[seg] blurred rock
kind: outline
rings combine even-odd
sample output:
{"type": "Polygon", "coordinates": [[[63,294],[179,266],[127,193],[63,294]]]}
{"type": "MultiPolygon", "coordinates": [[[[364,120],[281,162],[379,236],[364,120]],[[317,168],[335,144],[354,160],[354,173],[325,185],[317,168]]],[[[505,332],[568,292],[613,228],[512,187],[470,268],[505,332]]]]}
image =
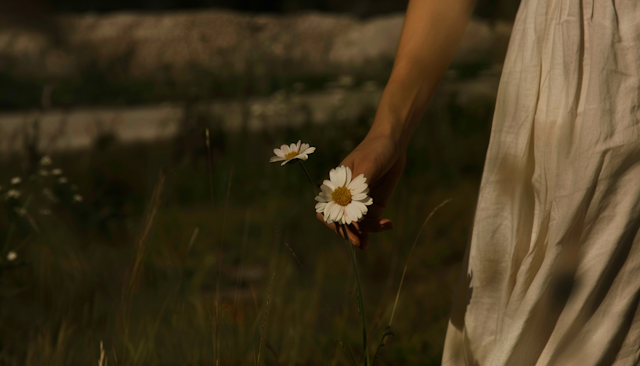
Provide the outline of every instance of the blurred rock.
{"type": "MultiPolygon", "coordinates": [[[[69,111],[61,110],[0,113],[0,159],[12,152],[24,151],[24,135],[33,121],[39,121],[39,133],[38,150],[44,153],[50,153],[55,151],[87,149],[96,144],[104,135],[123,143],[169,139],[179,133],[180,127],[188,117],[190,109],[181,104],[162,104],[137,107],[105,108],[80,108],[69,111]]],[[[232,133],[241,131],[256,132],[279,127],[299,127],[305,124],[353,123],[363,116],[373,116],[382,94],[382,88],[371,82],[365,82],[362,86],[349,89],[336,87],[325,91],[304,93],[282,90],[269,97],[255,97],[232,100],[197,103],[190,108],[197,108],[200,118],[223,131],[232,133]]],[[[451,106],[473,113],[480,112],[490,115],[493,110],[498,86],[500,68],[497,66],[472,79],[445,79],[433,99],[434,108],[447,108],[451,106]]],[[[341,78],[335,84],[347,84],[347,78],[341,78]]]]}
{"type": "MultiPolygon", "coordinates": [[[[63,47],[58,47],[45,36],[18,28],[0,28],[0,70],[48,79],[72,78],[88,68],[97,68],[107,74],[128,80],[144,79],[171,85],[187,85],[208,78],[214,80],[231,80],[238,77],[265,78],[269,76],[301,76],[350,74],[362,76],[390,71],[404,19],[404,15],[390,15],[362,21],[347,16],[316,13],[308,13],[289,16],[250,15],[226,11],[202,11],[159,13],[116,13],[101,15],[92,14],[59,16],[57,20],[65,41],[63,47]]],[[[490,23],[472,19],[453,64],[492,63],[502,58],[512,28],[506,23],[490,23]]]]}

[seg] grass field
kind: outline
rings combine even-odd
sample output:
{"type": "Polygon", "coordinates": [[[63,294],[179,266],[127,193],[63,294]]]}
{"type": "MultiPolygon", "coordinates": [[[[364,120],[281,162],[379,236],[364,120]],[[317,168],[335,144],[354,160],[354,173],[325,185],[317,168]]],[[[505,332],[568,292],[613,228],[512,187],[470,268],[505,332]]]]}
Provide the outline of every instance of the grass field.
{"type": "MultiPolygon", "coordinates": [[[[225,134],[206,116],[185,124],[185,131],[173,140],[141,145],[122,145],[105,135],[92,150],[52,155],[52,165],[40,166],[37,159],[16,154],[0,167],[0,195],[5,198],[9,189],[20,190],[20,198],[1,199],[0,240],[3,245],[0,283],[1,365],[56,365],[97,364],[104,346],[103,364],[118,365],[349,365],[346,346],[361,360],[359,319],[354,300],[354,277],[345,243],[315,220],[313,195],[299,167],[267,163],[274,147],[301,139],[318,148],[305,165],[319,183],[364,136],[372,116],[366,115],[350,124],[272,130],[257,134],[225,134]],[[212,151],[207,151],[203,132],[207,126],[212,132],[212,151]],[[53,168],[61,169],[67,183],[52,175],[53,168]],[[20,175],[22,182],[13,186],[9,180],[20,175]],[[10,250],[17,254],[16,260],[6,260],[10,250]]],[[[471,224],[490,126],[490,114],[459,110],[436,98],[410,145],[406,171],[387,212],[396,229],[373,237],[369,250],[357,252],[363,284],[370,345],[375,348],[387,325],[409,249],[427,215],[446,198],[453,200],[435,214],[419,238],[411,258],[391,329],[394,334],[380,352],[376,365],[439,365],[451,302],[471,224]]]]}

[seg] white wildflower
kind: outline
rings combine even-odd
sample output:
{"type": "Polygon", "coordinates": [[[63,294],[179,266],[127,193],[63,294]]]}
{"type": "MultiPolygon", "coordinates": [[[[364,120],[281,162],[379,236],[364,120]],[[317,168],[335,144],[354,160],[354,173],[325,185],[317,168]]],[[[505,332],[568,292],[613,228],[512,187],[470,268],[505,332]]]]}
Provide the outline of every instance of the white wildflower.
{"type": "Polygon", "coordinates": [[[349,167],[341,166],[330,171],[330,180],[325,180],[321,188],[322,192],[314,199],[318,202],[315,207],[317,213],[323,213],[325,222],[329,223],[336,222],[342,224],[350,224],[353,222],[359,222],[368,211],[367,206],[373,203],[372,198],[367,195],[369,191],[366,179],[362,173],[352,180],[352,173],[349,167]]]}
{"type": "Polygon", "coordinates": [[[62,174],[62,170],[58,168],[51,170],[51,174],[57,176],[62,174]]]}
{"type": "Polygon", "coordinates": [[[315,147],[311,147],[306,143],[301,143],[300,139],[297,143],[293,143],[289,146],[283,144],[280,149],[277,148],[273,150],[276,156],[270,158],[270,162],[283,161],[281,165],[284,165],[290,161],[295,159],[306,160],[308,159],[308,155],[315,151],[315,147]]]}
{"type": "Polygon", "coordinates": [[[6,198],[15,198],[15,199],[19,198],[21,194],[20,191],[13,189],[12,189],[8,191],[6,196],[8,197],[6,198]]]}
{"type": "Polygon", "coordinates": [[[73,200],[77,202],[81,202],[83,201],[83,197],[81,195],[77,194],[76,194],[73,196],[73,200]]]}
{"type": "Polygon", "coordinates": [[[12,185],[16,185],[21,183],[21,178],[19,177],[15,177],[13,178],[12,178],[10,182],[11,182],[12,185]]]}
{"type": "Polygon", "coordinates": [[[13,260],[17,259],[17,253],[14,251],[9,251],[7,255],[7,260],[10,261],[15,261],[13,260]]]}
{"type": "Polygon", "coordinates": [[[44,166],[46,166],[51,165],[52,161],[50,157],[51,156],[46,155],[40,160],[40,164],[44,166]]]}

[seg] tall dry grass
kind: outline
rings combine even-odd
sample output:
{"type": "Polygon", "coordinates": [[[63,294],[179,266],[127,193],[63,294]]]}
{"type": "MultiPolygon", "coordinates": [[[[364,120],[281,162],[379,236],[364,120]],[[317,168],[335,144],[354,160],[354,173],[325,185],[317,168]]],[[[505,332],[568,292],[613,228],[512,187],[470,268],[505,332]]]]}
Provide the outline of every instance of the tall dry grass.
{"type": "MultiPolygon", "coordinates": [[[[37,214],[41,200],[33,200],[26,208],[40,231],[34,231],[32,223],[5,209],[0,215],[0,235],[5,247],[17,251],[20,265],[4,266],[0,278],[0,363],[11,365],[61,365],[102,362],[113,365],[209,364],[214,365],[346,365],[350,358],[361,359],[359,318],[354,301],[354,275],[342,241],[314,220],[313,203],[304,176],[270,168],[267,161],[271,147],[304,135],[317,147],[316,164],[307,166],[311,176],[321,176],[322,167],[335,166],[367,129],[367,116],[350,126],[351,135],[340,134],[324,125],[222,136],[219,128],[211,124],[209,151],[202,132],[201,145],[192,146],[194,158],[175,159],[173,141],[142,145],[121,145],[116,142],[82,154],[57,154],[52,157],[86,199],[78,205],[53,204],[51,216],[37,214]]],[[[422,124],[411,144],[406,173],[387,212],[397,228],[372,239],[371,249],[358,254],[366,312],[369,347],[375,349],[392,317],[394,337],[387,338],[375,361],[376,365],[438,365],[455,284],[472,217],[479,178],[488,130],[457,135],[439,111],[427,115],[441,124],[422,124]],[[430,211],[449,196],[455,199],[433,216],[419,238],[415,239],[430,211]],[[443,143],[461,146],[460,150],[438,148],[443,143]],[[409,255],[412,263],[402,267],[409,255]]],[[[22,171],[21,157],[15,156],[0,168],[0,186],[22,171]]],[[[41,191],[44,186],[27,181],[21,189],[41,191]]]]}

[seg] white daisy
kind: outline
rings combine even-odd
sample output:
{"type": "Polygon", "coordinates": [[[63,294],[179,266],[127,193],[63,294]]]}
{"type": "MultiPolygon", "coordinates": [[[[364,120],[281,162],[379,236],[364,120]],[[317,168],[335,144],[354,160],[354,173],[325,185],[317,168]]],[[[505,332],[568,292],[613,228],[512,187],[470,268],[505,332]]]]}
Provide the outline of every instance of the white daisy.
{"type": "Polygon", "coordinates": [[[51,171],[51,174],[57,176],[62,174],[62,170],[57,168],[51,171]]]}
{"type": "Polygon", "coordinates": [[[15,251],[9,251],[7,255],[7,260],[10,261],[15,261],[13,260],[17,259],[17,255],[15,251]]]}
{"type": "Polygon", "coordinates": [[[336,222],[342,224],[350,224],[353,222],[359,222],[368,211],[367,206],[373,203],[372,198],[367,195],[369,191],[366,179],[362,173],[352,180],[352,173],[349,167],[341,166],[330,171],[330,180],[325,180],[321,187],[322,192],[314,199],[318,202],[315,207],[317,213],[323,213],[325,222],[329,223],[336,222]]]}
{"type": "Polygon", "coordinates": [[[76,194],[73,196],[73,200],[77,202],[81,202],[83,201],[83,197],[81,195],[77,194],[76,194]]]}
{"type": "Polygon", "coordinates": [[[51,156],[45,155],[47,156],[42,157],[40,161],[40,164],[44,166],[46,166],[51,165],[52,161],[50,157],[51,156]]]}
{"type": "Polygon", "coordinates": [[[300,139],[297,143],[293,143],[289,146],[283,144],[280,149],[277,148],[273,150],[276,156],[270,158],[270,162],[283,161],[281,165],[283,165],[290,161],[294,159],[307,160],[309,155],[315,151],[315,147],[311,147],[306,143],[301,143],[300,139]]]}
{"type": "Polygon", "coordinates": [[[13,178],[12,178],[10,182],[11,182],[12,185],[16,185],[21,183],[21,178],[19,177],[15,177],[13,178]]]}

